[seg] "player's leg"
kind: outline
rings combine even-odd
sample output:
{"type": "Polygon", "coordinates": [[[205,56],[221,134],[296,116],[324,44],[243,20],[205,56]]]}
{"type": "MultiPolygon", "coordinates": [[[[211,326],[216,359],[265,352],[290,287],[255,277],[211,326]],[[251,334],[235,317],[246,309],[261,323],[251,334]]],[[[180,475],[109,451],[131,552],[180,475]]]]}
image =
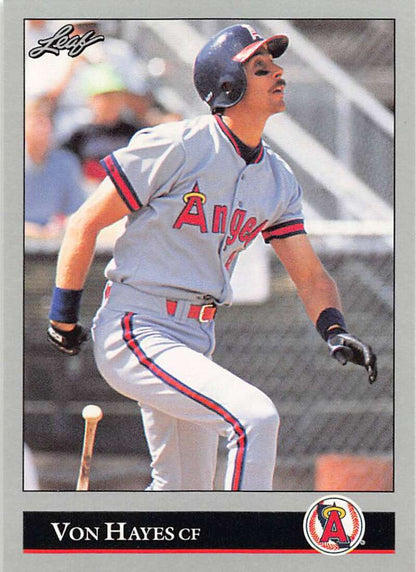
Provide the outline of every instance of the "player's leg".
{"type": "Polygon", "coordinates": [[[172,417],[205,426],[228,440],[228,457],[225,488],[233,490],[270,490],[274,471],[279,418],[273,403],[264,393],[213,362],[208,358],[143,322],[131,313],[105,322],[95,331],[97,364],[104,378],[119,392],[139,402],[159,410],[172,417]]]}
{"type": "Polygon", "coordinates": [[[212,490],[214,485],[215,474],[217,462],[218,446],[218,433],[207,427],[182,420],[178,420],[179,435],[181,447],[182,485],[183,490],[212,490]]]}
{"type": "Polygon", "coordinates": [[[218,435],[205,427],[172,417],[152,407],[141,405],[142,420],[148,445],[152,460],[152,485],[146,490],[212,490],[215,475],[218,441],[218,435]]]}

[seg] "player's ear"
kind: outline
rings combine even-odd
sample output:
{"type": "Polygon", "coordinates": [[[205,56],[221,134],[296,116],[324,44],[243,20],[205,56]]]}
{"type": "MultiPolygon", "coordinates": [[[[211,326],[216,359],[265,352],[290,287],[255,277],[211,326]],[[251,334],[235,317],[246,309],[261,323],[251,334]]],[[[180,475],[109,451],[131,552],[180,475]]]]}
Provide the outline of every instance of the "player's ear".
{"type": "Polygon", "coordinates": [[[232,86],[230,82],[225,82],[221,85],[221,89],[225,94],[230,95],[232,91],[232,86]]]}

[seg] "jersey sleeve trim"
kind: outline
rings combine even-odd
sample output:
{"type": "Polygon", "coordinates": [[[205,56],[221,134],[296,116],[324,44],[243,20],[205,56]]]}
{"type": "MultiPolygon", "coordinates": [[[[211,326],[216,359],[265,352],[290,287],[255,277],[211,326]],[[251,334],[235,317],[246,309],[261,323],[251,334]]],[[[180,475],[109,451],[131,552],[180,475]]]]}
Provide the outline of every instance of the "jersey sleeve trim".
{"type": "Polygon", "coordinates": [[[112,153],[100,161],[100,162],[106,171],[108,175],[114,184],[120,196],[131,211],[137,211],[143,206],[129,181],[123,171],[114,154],[112,153]]]}
{"type": "Polygon", "coordinates": [[[273,239],[281,239],[300,234],[306,234],[306,231],[304,227],[304,223],[303,219],[296,219],[289,221],[278,224],[268,228],[262,231],[263,238],[266,243],[269,243],[273,239]]]}

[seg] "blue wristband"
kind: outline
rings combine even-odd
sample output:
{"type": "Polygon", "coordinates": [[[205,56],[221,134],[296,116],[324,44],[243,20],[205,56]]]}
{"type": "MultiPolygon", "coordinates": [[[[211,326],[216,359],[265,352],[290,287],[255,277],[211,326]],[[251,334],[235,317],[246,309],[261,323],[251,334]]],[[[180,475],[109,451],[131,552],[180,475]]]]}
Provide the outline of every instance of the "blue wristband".
{"type": "Polygon", "coordinates": [[[55,286],[53,291],[51,305],[49,315],[49,320],[65,323],[77,323],[78,321],[80,307],[83,290],[79,290],[63,289],[55,286]]]}
{"type": "Polygon", "coordinates": [[[319,333],[324,340],[327,341],[330,333],[341,332],[346,332],[347,330],[345,320],[342,313],[338,309],[334,308],[327,308],[321,312],[317,320],[316,324],[316,328],[319,333]]]}

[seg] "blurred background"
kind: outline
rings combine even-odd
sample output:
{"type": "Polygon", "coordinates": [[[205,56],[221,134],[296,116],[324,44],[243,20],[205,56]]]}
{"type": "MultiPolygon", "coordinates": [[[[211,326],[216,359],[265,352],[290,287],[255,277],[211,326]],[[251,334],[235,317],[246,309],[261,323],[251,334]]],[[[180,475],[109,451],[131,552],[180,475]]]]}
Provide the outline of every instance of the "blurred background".
{"type": "MultiPolygon", "coordinates": [[[[234,276],[235,304],[218,312],[216,361],[265,391],[274,400],[282,419],[274,490],[287,491],[393,491],[393,436],[394,200],[394,20],[248,20],[265,37],[279,32],[290,36],[289,49],[279,61],[285,74],[287,111],[268,120],[264,139],[290,164],[304,190],[305,223],[313,245],[339,286],[349,330],[372,344],[379,358],[379,379],[370,387],[363,369],[351,364],[343,367],[328,357],[327,348],[309,321],[282,266],[260,240],[241,256],[234,276]]],[[[149,459],[136,404],[118,395],[99,377],[89,347],[77,357],[64,358],[47,345],[45,332],[57,254],[67,218],[104,178],[98,159],[125,144],[135,131],[143,127],[209,112],[192,85],[192,66],[195,56],[208,37],[236,20],[111,20],[87,21],[27,20],[25,46],[25,299],[24,392],[25,490],[75,490],[83,433],[82,408],[88,403],[100,404],[105,414],[98,428],[91,473],[91,490],[143,490],[150,480],[149,459]],[[63,52],[34,59],[27,54],[41,38],[47,38],[68,22],[74,24],[73,36],[92,29],[106,37],[73,59],[63,52]]],[[[85,290],[81,321],[88,325],[98,307],[105,282],[103,271],[111,256],[111,246],[121,227],[117,225],[103,231],[85,290]]],[[[224,471],[225,443],[221,443],[216,488],[221,490],[224,471]]]]}

